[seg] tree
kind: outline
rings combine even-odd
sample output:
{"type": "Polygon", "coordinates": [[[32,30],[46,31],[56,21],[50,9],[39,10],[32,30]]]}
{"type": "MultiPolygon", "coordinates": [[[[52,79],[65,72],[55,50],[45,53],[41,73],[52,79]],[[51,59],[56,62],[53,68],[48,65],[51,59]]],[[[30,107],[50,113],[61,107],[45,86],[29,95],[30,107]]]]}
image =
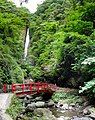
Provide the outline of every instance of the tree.
{"type": "Polygon", "coordinates": [[[29,11],[25,9],[18,8],[17,9],[15,5],[10,2],[6,2],[6,0],[0,0],[0,82],[4,83],[21,82],[24,78],[24,74],[22,68],[20,67],[21,65],[20,61],[21,62],[23,58],[24,40],[25,33],[24,33],[26,25],[29,25],[29,21],[27,22],[28,17],[29,19],[29,11]]]}

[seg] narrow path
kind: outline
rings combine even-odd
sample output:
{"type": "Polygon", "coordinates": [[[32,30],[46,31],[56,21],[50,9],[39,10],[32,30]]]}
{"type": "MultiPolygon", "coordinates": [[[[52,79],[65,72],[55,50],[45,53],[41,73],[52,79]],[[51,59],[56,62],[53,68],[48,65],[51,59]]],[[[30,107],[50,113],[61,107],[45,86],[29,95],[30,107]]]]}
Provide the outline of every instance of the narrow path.
{"type": "Polygon", "coordinates": [[[0,120],[12,120],[12,119],[9,115],[5,113],[7,108],[8,108],[11,102],[11,97],[12,99],[13,94],[5,93],[7,94],[3,93],[1,94],[0,95],[0,120]]]}

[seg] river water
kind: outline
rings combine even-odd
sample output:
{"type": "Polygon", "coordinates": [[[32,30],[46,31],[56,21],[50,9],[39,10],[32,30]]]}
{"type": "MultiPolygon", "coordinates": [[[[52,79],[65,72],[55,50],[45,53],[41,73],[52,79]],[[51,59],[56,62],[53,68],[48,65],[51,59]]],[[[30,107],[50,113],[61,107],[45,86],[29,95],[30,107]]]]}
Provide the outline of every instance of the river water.
{"type": "Polygon", "coordinates": [[[57,107],[50,108],[50,110],[52,113],[57,119],[58,120],[93,120],[93,119],[85,115],[83,115],[83,107],[81,106],[76,106],[78,107],[74,107],[74,108],[70,110],[71,109],[65,110],[60,109],[62,108],[55,108],[57,107]]]}
{"type": "Polygon", "coordinates": [[[81,117],[82,116],[81,111],[82,110],[61,110],[56,108],[52,108],[51,110],[54,116],[58,118],[61,116],[67,117],[71,117],[76,116],[81,117]]]}
{"type": "Polygon", "coordinates": [[[53,112],[51,113],[57,118],[59,119],[57,120],[66,120],[64,119],[70,120],[74,118],[78,118],[79,116],[79,118],[82,117],[82,112],[81,114],[82,109],[80,108],[79,110],[78,108],[75,110],[62,110],[59,108],[52,108],[49,110],[53,112]]]}

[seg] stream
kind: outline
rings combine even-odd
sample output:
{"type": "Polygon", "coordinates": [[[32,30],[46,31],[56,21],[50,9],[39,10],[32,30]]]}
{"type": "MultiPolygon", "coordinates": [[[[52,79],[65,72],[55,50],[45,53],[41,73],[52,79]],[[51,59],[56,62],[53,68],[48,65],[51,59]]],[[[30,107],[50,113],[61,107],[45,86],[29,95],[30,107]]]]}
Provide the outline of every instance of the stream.
{"type": "Polygon", "coordinates": [[[57,118],[67,118],[70,119],[68,118],[78,117],[82,117],[81,110],[77,109],[78,110],[62,110],[58,108],[53,108],[49,109],[51,110],[53,115],[57,118]]]}
{"type": "Polygon", "coordinates": [[[93,120],[91,118],[84,116],[83,116],[82,112],[82,108],[78,108],[74,110],[63,110],[59,108],[52,108],[49,110],[53,112],[51,113],[59,120],[93,120]]]}
{"type": "MultiPolygon", "coordinates": [[[[70,105],[66,103],[62,104],[64,105],[60,104],[60,106],[57,104],[59,103],[55,104],[55,107],[50,108],[50,111],[53,113],[51,114],[55,116],[55,118],[58,118],[56,120],[95,120],[95,118],[93,119],[92,118],[88,116],[90,114],[86,108],[87,107],[83,107],[81,104],[81,106],[77,104],[78,105],[73,104],[73,103],[70,105]]],[[[88,108],[90,107],[89,105],[88,108]]]]}
{"type": "Polygon", "coordinates": [[[69,104],[65,103],[61,103],[59,100],[57,103],[55,101],[54,103],[52,99],[50,99],[47,101],[43,100],[43,97],[41,96],[37,97],[39,96],[34,97],[34,98],[28,95],[26,99],[25,98],[27,105],[25,105],[26,107],[26,112],[27,110],[32,113],[32,116],[29,118],[27,119],[32,120],[95,120],[95,118],[93,119],[90,117],[86,115],[90,115],[89,114],[87,110],[86,114],[83,113],[85,108],[84,109],[83,105],[81,105],[73,103],[69,104]],[[27,102],[28,100],[28,104],[27,102]]]}

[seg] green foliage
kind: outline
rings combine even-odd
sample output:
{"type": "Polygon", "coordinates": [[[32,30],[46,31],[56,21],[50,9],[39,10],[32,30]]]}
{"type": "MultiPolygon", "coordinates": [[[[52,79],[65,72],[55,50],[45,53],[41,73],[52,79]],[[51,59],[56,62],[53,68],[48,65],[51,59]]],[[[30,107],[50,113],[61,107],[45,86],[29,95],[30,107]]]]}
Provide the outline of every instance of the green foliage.
{"type": "Polygon", "coordinates": [[[83,71],[90,75],[91,76],[89,81],[87,83],[86,81],[84,87],[82,87],[82,89],[78,92],[83,93],[88,93],[90,97],[92,94],[92,97],[95,92],[95,73],[94,75],[95,71],[95,57],[88,57],[88,58],[84,60],[81,64],[82,64],[81,69],[81,71],[83,71]],[[92,79],[92,80],[91,81],[91,79],[92,79]]]}
{"type": "Polygon", "coordinates": [[[32,69],[31,72],[30,71],[29,75],[34,78],[39,80],[40,78],[41,80],[41,77],[43,74],[40,67],[34,67],[34,66],[30,68],[32,69]]]}
{"type": "Polygon", "coordinates": [[[86,6],[84,13],[82,15],[82,20],[86,21],[90,21],[93,22],[94,26],[95,29],[95,21],[94,20],[95,14],[94,10],[95,12],[95,2],[93,5],[93,1],[92,3],[88,3],[86,6]]]}
{"type": "Polygon", "coordinates": [[[18,82],[22,82],[22,81],[24,78],[23,72],[20,67],[17,63],[11,56],[7,54],[2,54],[4,55],[0,56],[0,66],[1,64],[0,69],[1,70],[0,74],[1,78],[0,76],[0,81],[3,83],[9,83],[9,84],[13,82],[15,83],[18,82]]]}
{"type": "Polygon", "coordinates": [[[29,58],[33,63],[33,68],[30,73],[31,73],[31,77],[32,75],[35,80],[46,80],[53,83],[57,83],[59,86],[63,86],[78,87],[82,85],[86,82],[94,78],[94,65],[83,67],[86,66],[81,64],[83,61],[89,57],[91,57],[95,56],[95,49],[94,44],[95,46],[95,41],[94,18],[94,10],[95,2],[92,0],[62,0],[49,0],[51,1],[46,0],[43,4],[38,6],[38,9],[36,13],[32,15],[31,20],[30,29],[31,37],[31,43],[29,51],[29,58]],[[36,73],[34,72],[37,71],[36,73]],[[73,79],[73,84],[72,82],[73,79]]]}
{"type": "Polygon", "coordinates": [[[52,97],[52,99],[56,102],[58,102],[60,100],[64,102],[65,103],[71,104],[69,103],[76,103],[74,104],[78,103],[81,104],[82,103],[82,99],[77,95],[75,94],[74,96],[74,93],[70,93],[58,92],[59,93],[55,93],[52,97]]]}
{"type": "Polygon", "coordinates": [[[29,14],[28,10],[19,8],[15,8],[17,7],[12,3],[5,0],[0,0],[0,82],[5,83],[10,83],[8,84],[15,82],[22,82],[23,78],[24,80],[24,75],[23,71],[20,66],[20,61],[21,61],[23,57],[24,41],[25,32],[26,26],[30,25],[29,24],[29,20],[28,20],[30,15],[29,14]]]}
{"type": "Polygon", "coordinates": [[[89,92],[94,93],[95,93],[95,78],[92,78],[94,79],[88,82],[84,84],[86,85],[83,87],[82,88],[79,92],[80,93],[87,92],[91,93],[89,92]]]}
{"type": "Polygon", "coordinates": [[[64,19],[64,14],[63,16],[64,10],[64,6],[63,8],[64,4],[64,1],[62,0],[48,0],[50,1],[46,0],[45,1],[42,5],[40,5],[39,4],[38,9],[36,13],[36,14],[42,18],[40,19],[51,21],[57,20],[64,19]]]}
{"type": "Polygon", "coordinates": [[[87,22],[79,20],[74,20],[76,21],[70,21],[66,24],[65,29],[64,31],[69,32],[70,31],[74,32],[78,32],[79,34],[83,34],[88,36],[91,35],[92,31],[93,33],[93,23],[91,22],[87,22]]]}
{"type": "Polygon", "coordinates": [[[12,100],[10,107],[5,111],[9,114],[10,114],[10,115],[13,119],[14,120],[15,120],[19,113],[19,111],[21,111],[23,106],[21,100],[19,99],[15,96],[14,97],[13,95],[12,100]]]}
{"type": "Polygon", "coordinates": [[[1,0],[0,3],[0,81],[9,83],[13,82],[17,82],[24,78],[31,78],[31,77],[35,80],[46,80],[53,83],[56,83],[61,86],[63,85],[67,86],[71,83],[70,87],[78,87],[84,84],[84,82],[88,82],[95,78],[94,74],[95,70],[94,63],[90,62],[92,64],[82,64],[83,61],[88,58],[95,57],[95,29],[94,31],[95,25],[95,1],[93,0],[45,0],[42,4],[38,6],[38,10],[32,15],[24,8],[16,8],[12,3],[1,0]],[[22,61],[24,45],[23,44],[23,34],[25,34],[25,28],[30,26],[30,36],[31,40],[30,45],[28,57],[26,61],[22,61]],[[73,79],[73,83],[72,83],[72,79],[73,79]]]}

